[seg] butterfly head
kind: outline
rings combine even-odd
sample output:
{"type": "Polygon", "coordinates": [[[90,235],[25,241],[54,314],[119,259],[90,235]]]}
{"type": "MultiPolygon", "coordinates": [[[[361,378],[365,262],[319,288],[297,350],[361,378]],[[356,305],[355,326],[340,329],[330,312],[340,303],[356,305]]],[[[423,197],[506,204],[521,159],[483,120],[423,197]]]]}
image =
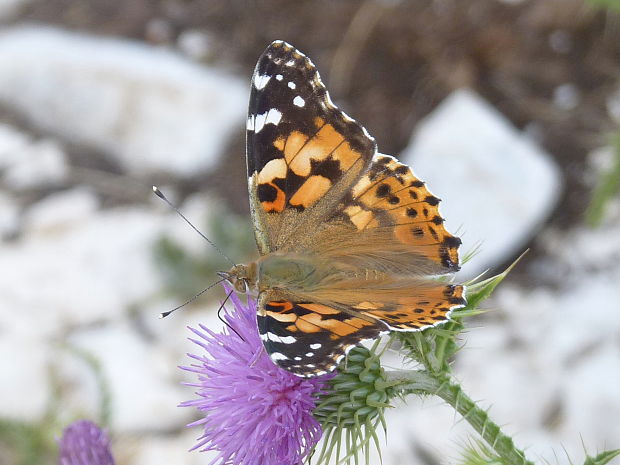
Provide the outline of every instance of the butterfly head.
{"type": "Polygon", "coordinates": [[[228,272],[218,272],[217,274],[228,282],[233,288],[233,289],[239,293],[248,293],[253,288],[255,283],[254,272],[254,264],[247,265],[239,264],[233,266],[228,272]]]}

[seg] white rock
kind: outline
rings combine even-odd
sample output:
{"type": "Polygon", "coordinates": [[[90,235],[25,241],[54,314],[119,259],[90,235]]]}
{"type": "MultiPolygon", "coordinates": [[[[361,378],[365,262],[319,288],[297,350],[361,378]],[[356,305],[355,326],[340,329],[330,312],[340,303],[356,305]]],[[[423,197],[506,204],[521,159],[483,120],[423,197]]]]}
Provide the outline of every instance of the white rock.
{"type": "Polygon", "coordinates": [[[58,412],[60,418],[56,418],[60,424],[68,424],[75,421],[75,413],[79,412],[80,417],[95,420],[101,418],[102,413],[109,414],[109,410],[105,412],[102,411],[104,400],[110,400],[103,397],[110,394],[109,390],[108,381],[100,366],[98,354],[94,353],[85,347],[79,347],[70,340],[65,333],[63,337],[63,344],[51,345],[47,347],[50,353],[50,357],[53,361],[54,383],[60,387],[62,395],[62,411],[58,412]]]}
{"type": "Polygon", "coordinates": [[[62,228],[66,226],[73,227],[76,222],[80,222],[85,217],[89,217],[96,212],[99,203],[95,194],[87,188],[78,188],[67,191],[63,191],[46,197],[29,208],[27,212],[24,216],[24,227],[28,230],[29,234],[36,233],[43,233],[47,230],[51,231],[62,228]]]}
{"type": "MultiPolygon", "coordinates": [[[[212,246],[207,242],[167,205],[154,195],[150,202],[156,210],[163,214],[167,214],[168,221],[176,227],[169,231],[169,238],[179,245],[187,252],[191,254],[204,254],[207,249],[211,249],[212,246]]],[[[204,234],[211,239],[212,235],[209,222],[212,217],[211,213],[213,209],[218,207],[218,202],[210,196],[203,194],[196,194],[187,197],[183,204],[179,206],[180,211],[204,234]]],[[[173,204],[177,205],[175,198],[175,191],[165,186],[160,186],[160,190],[164,193],[173,204]]]]}
{"type": "MultiPolygon", "coordinates": [[[[200,298],[197,303],[182,309],[163,319],[158,318],[158,314],[172,309],[181,303],[172,299],[165,300],[145,310],[141,316],[143,324],[157,339],[160,346],[176,358],[176,365],[187,366],[194,362],[188,358],[186,354],[205,355],[205,350],[188,339],[198,337],[187,328],[199,329],[201,324],[216,332],[221,332],[224,326],[217,316],[217,311],[221,303],[215,298],[223,293],[220,289],[214,289],[210,294],[200,298]]],[[[196,382],[196,375],[179,369],[178,376],[185,381],[196,382]]],[[[194,388],[184,388],[186,399],[194,398],[194,388]]],[[[232,303],[227,303],[226,308],[230,310],[234,310],[232,303]]]]}
{"type": "Polygon", "coordinates": [[[53,185],[63,180],[67,172],[66,156],[57,142],[47,139],[33,141],[23,133],[9,126],[0,124],[0,169],[2,173],[0,177],[8,186],[17,189],[36,188],[53,185]]]}
{"type": "Polygon", "coordinates": [[[583,358],[573,365],[569,379],[563,386],[562,394],[565,410],[564,434],[568,437],[572,436],[574,443],[578,442],[577,432],[587,431],[590,438],[596,438],[599,443],[595,445],[600,448],[604,447],[615,448],[620,437],[620,403],[619,399],[620,387],[620,361],[618,345],[608,338],[608,343],[583,358]]]}
{"type": "Polygon", "coordinates": [[[3,177],[7,184],[16,189],[36,188],[52,185],[63,180],[67,173],[67,166],[66,157],[63,151],[57,142],[49,140],[45,140],[29,145],[28,151],[23,152],[17,163],[8,170],[3,177]]]}
{"type": "MultiPolygon", "coordinates": [[[[38,421],[42,418],[50,400],[50,381],[48,377],[49,350],[46,343],[29,334],[19,335],[10,333],[4,325],[0,323],[0,353],[3,357],[0,366],[0,417],[24,421],[38,421]]],[[[8,308],[2,311],[12,311],[8,308]]]]}
{"type": "Polygon", "coordinates": [[[117,323],[101,328],[96,328],[78,332],[69,339],[71,343],[94,356],[99,360],[105,380],[109,387],[112,400],[111,420],[113,429],[120,432],[153,431],[164,431],[178,427],[188,421],[192,412],[178,407],[178,403],[184,399],[183,389],[177,381],[178,369],[166,354],[138,336],[133,330],[123,323],[117,323]]]}
{"type": "MultiPolygon", "coordinates": [[[[61,227],[26,230],[20,242],[0,245],[3,272],[0,287],[2,306],[0,310],[0,327],[7,331],[20,334],[33,333],[47,336],[57,334],[66,324],[77,325],[119,317],[129,306],[149,297],[159,289],[159,277],[152,263],[152,245],[167,223],[159,216],[132,209],[122,210],[118,209],[95,215],[85,215],[74,219],[72,224],[67,218],[61,227]]],[[[50,213],[40,212],[40,217],[49,218],[50,213]]]]}
{"type": "Polygon", "coordinates": [[[606,341],[612,342],[620,333],[620,316],[618,316],[618,302],[620,302],[620,290],[617,285],[620,279],[620,272],[608,276],[599,275],[597,280],[584,283],[567,292],[556,299],[553,311],[553,320],[549,322],[549,328],[547,333],[546,350],[553,352],[559,360],[570,363],[572,359],[606,341]]]}
{"type": "Polygon", "coordinates": [[[186,375],[176,366],[188,362],[183,353],[198,350],[186,339],[190,334],[184,325],[205,322],[211,327],[217,327],[215,312],[192,312],[181,318],[157,319],[158,312],[172,308],[169,304],[150,305],[161,286],[152,258],[152,243],[163,234],[190,229],[172,213],[147,213],[136,208],[96,211],[96,198],[88,190],[76,189],[46,198],[33,206],[25,215],[25,229],[18,242],[0,243],[3,273],[0,282],[0,350],[5,354],[17,353],[15,362],[0,364],[3,382],[0,388],[0,416],[26,420],[38,418],[47,405],[49,390],[46,361],[51,359],[58,367],[63,380],[70,380],[65,405],[71,411],[98,414],[98,405],[93,393],[96,387],[91,370],[69,353],[60,353],[55,345],[72,328],[74,336],[70,341],[103,361],[106,381],[113,387],[114,427],[122,431],[169,430],[187,423],[194,412],[190,409],[177,409],[176,404],[194,396],[192,389],[179,385],[186,375]],[[151,327],[159,330],[158,345],[147,344],[122,323],[130,306],[139,306],[151,327]],[[153,411],[157,417],[157,424],[153,422],[153,411]]]}
{"type": "Polygon", "coordinates": [[[551,230],[541,236],[541,242],[548,251],[550,256],[559,266],[564,268],[564,273],[561,277],[566,285],[575,285],[580,281],[587,286],[591,279],[594,271],[612,275],[620,273],[618,265],[620,254],[620,217],[617,217],[616,224],[609,222],[596,229],[580,228],[566,232],[551,230]]]}
{"type": "Polygon", "coordinates": [[[419,177],[426,182],[433,193],[444,200],[440,206],[449,231],[459,232],[463,242],[462,251],[468,252],[481,243],[481,250],[465,267],[464,272],[470,276],[487,267],[501,262],[517,252],[546,218],[555,204],[561,184],[558,170],[548,155],[512,127],[504,117],[470,90],[459,90],[452,94],[419,125],[410,145],[403,154],[403,160],[411,165],[419,177]]]}
{"type": "Polygon", "coordinates": [[[0,123],[0,169],[4,170],[16,163],[21,153],[29,143],[29,138],[23,133],[8,125],[0,123]]]}
{"type": "Polygon", "coordinates": [[[579,105],[581,97],[579,89],[573,83],[565,83],[556,87],[553,92],[553,102],[557,109],[568,111],[572,110],[579,105]]]}
{"type": "MultiPolygon", "coordinates": [[[[168,465],[172,464],[199,465],[208,463],[216,458],[217,452],[210,451],[206,452],[193,451],[189,452],[187,451],[196,444],[196,440],[200,435],[202,431],[199,426],[188,430],[175,437],[149,437],[141,440],[139,444],[132,443],[127,445],[128,452],[126,455],[129,460],[121,462],[130,465],[141,465],[145,464],[154,465],[168,465]]],[[[119,443],[119,448],[125,444],[119,443]]]]}
{"type": "Polygon", "coordinates": [[[94,37],[45,27],[32,27],[9,28],[0,34],[0,101],[22,113],[39,126],[74,141],[94,146],[115,156],[126,168],[135,173],[147,171],[169,171],[181,175],[190,175],[213,166],[232,132],[241,131],[247,104],[248,85],[224,73],[197,65],[172,52],[129,41],[94,37]]]}
{"type": "MultiPolygon", "coordinates": [[[[540,243],[549,248],[550,259],[557,263],[564,281],[559,289],[526,289],[513,285],[501,285],[486,307],[497,308],[496,313],[486,317],[484,326],[465,335],[466,345],[457,357],[456,372],[469,396],[493,403],[492,418],[499,423],[507,423],[518,433],[519,445],[528,446],[532,458],[540,457],[556,462],[554,453],[565,449],[575,464],[583,460],[582,439],[589,452],[613,447],[619,435],[617,418],[620,413],[620,372],[617,343],[620,333],[619,290],[620,223],[595,230],[585,228],[567,233],[557,233],[540,243]],[[551,429],[545,423],[546,417],[556,406],[560,409],[551,429]],[[489,337],[488,333],[503,334],[503,340],[489,337]]],[[[560,452],[558,463],[570,463],[564,454],[560,452]]]]}
{"type": "Polygon", "coordinates": [[[212,47],[211,40],[208,34],[201,30],[195,29],[191,29],[182,32],[177,39],[177,45],[182,52],[189,57],[195,60],[201,60],[206,58],[210,52],[212,47]]]}
{"type": "Polygon", "coordinates": [[[498,350],[491,347],[483,347],[476,342],[476,331],[467,335],[467,346],[459,355],[456,372],[458,377],[469,396],[475,399],[483,399],[481,406],[488,407],[492,404],[491,417],[497,424],[509,424],[512,431],[525,431],[539,426],[548,406],[556,393],[558,375],[561,371],[559,366],[547,366],[543,359],[525,350],[521,352],[510,350],[506,347],[498,350]],[[476,349],[469,348],[470,344],[475,345],[476,349]]]}

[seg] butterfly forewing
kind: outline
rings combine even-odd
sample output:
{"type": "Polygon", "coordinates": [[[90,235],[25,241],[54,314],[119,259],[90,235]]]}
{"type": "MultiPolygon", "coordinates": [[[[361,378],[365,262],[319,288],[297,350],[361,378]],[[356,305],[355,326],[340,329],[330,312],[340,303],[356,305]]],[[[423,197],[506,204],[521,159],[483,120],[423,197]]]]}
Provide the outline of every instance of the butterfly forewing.
{"type": "MultiPolygon", "coordinates": [[[[384,230],[392,235],[390,239],[404,245],[408,254],[420,256],[434,264],[434,273],[428,267],[421,270],[429,274],[440,274],[459,270],[458,249],[461,241],[446,230],[438,207],[440,200],[429,192],[424,183],[415,176],[410,167],[398,162],[395,158],[388,155],[378,154],[373,160],[369,168],[348,195],[342,209],[348,218],[356,227],[358,231],[374,231],[384,230]]],[[[412,263],[416,261],[414,257],[409,257],[412,263]]]]}
{"type": "Polygon", "coordinates": [[[278,41],[270,45],[259,59],[252,80],[247,128],[247,163],[251,206],[259,251],[263,254],[285,248],[293,242],[298,231],[320,221],[328,212],[326,206],[334,208],[370,162],[376,151],[375,142],[362,127],[333,105],[315,67],[307,57],[288,44],[278,41]]]}

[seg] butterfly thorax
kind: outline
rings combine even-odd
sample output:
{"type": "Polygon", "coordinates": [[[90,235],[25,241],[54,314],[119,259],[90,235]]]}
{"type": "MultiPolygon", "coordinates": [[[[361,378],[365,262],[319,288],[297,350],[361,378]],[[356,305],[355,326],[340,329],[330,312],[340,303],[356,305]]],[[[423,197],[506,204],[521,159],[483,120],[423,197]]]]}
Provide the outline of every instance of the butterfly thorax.
{"type": "Polygon", "coordinates": [[[321,285],[332,276],[339,274],[337,267],[329,267],[317,257],[310,255],[306,255],[279,253],[272,253],[262,257],[257,261],[258,279],[258,288],[260,292],[267,289],[285,289],[290,292],[297,293],[301,291],[310,291],[321,285]]]}
{"type": "Polygon", "coordinates": [[[339,266],[333,263],[329,264],[314,255],[306,255],[287,253],[270,253],[247,265],[235,265],[229,272],[224,274],[236,290],[240,292],[248,292],[255,295],[268,289],[275,289],[287,294],[292,293],[296,294],[310,292],[314,289],[325,286],[327,282],[332,282],[345,278],[348,272],[345,266],[339,266]]]}

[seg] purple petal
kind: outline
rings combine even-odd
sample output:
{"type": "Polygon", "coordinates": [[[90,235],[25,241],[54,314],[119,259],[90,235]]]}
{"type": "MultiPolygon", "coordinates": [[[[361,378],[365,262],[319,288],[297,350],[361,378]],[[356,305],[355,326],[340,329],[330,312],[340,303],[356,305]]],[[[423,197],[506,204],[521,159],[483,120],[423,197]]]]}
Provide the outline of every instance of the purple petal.
{"type": "Polygon", "coordinates": [[[114,461],[111,453],[109,440],[105,432],[100,429],[96,424],[86,420],[81,420],[73,423],[64,430],[63,435],[59,443],[59,465],[114,465],[114,461]]]}
{"type": "Polygon", "coordinates": [[[198,383],[188,383],[197,389],[197,399],[181,402],[181,406],[197,408],[205,416],[191,425],[202,425],[204,432],[193,449],[218,451],[219,455],[211,463],[219,465],[270,465],[274,464],[293,465],[300,464],[323,434],[319,424],[312,416],[318,394],[323,392],[331,375],[308,379],[302,379],[276,366],[268,357],[259,338],[256,320],[256,303],[250,298],[245,306],[234,293],[230,299],[236,309],[232,312],[225,310],[224,317],[228,325],[242,336],[243,340],[233,331],[226,327],[222,333],[215,333],[201,324],[198,329],[189,328],[200,339],[191,338],[204,353],[200,355],[188,355],[196,363],[181,369],[198,374],[198,383]]]}

